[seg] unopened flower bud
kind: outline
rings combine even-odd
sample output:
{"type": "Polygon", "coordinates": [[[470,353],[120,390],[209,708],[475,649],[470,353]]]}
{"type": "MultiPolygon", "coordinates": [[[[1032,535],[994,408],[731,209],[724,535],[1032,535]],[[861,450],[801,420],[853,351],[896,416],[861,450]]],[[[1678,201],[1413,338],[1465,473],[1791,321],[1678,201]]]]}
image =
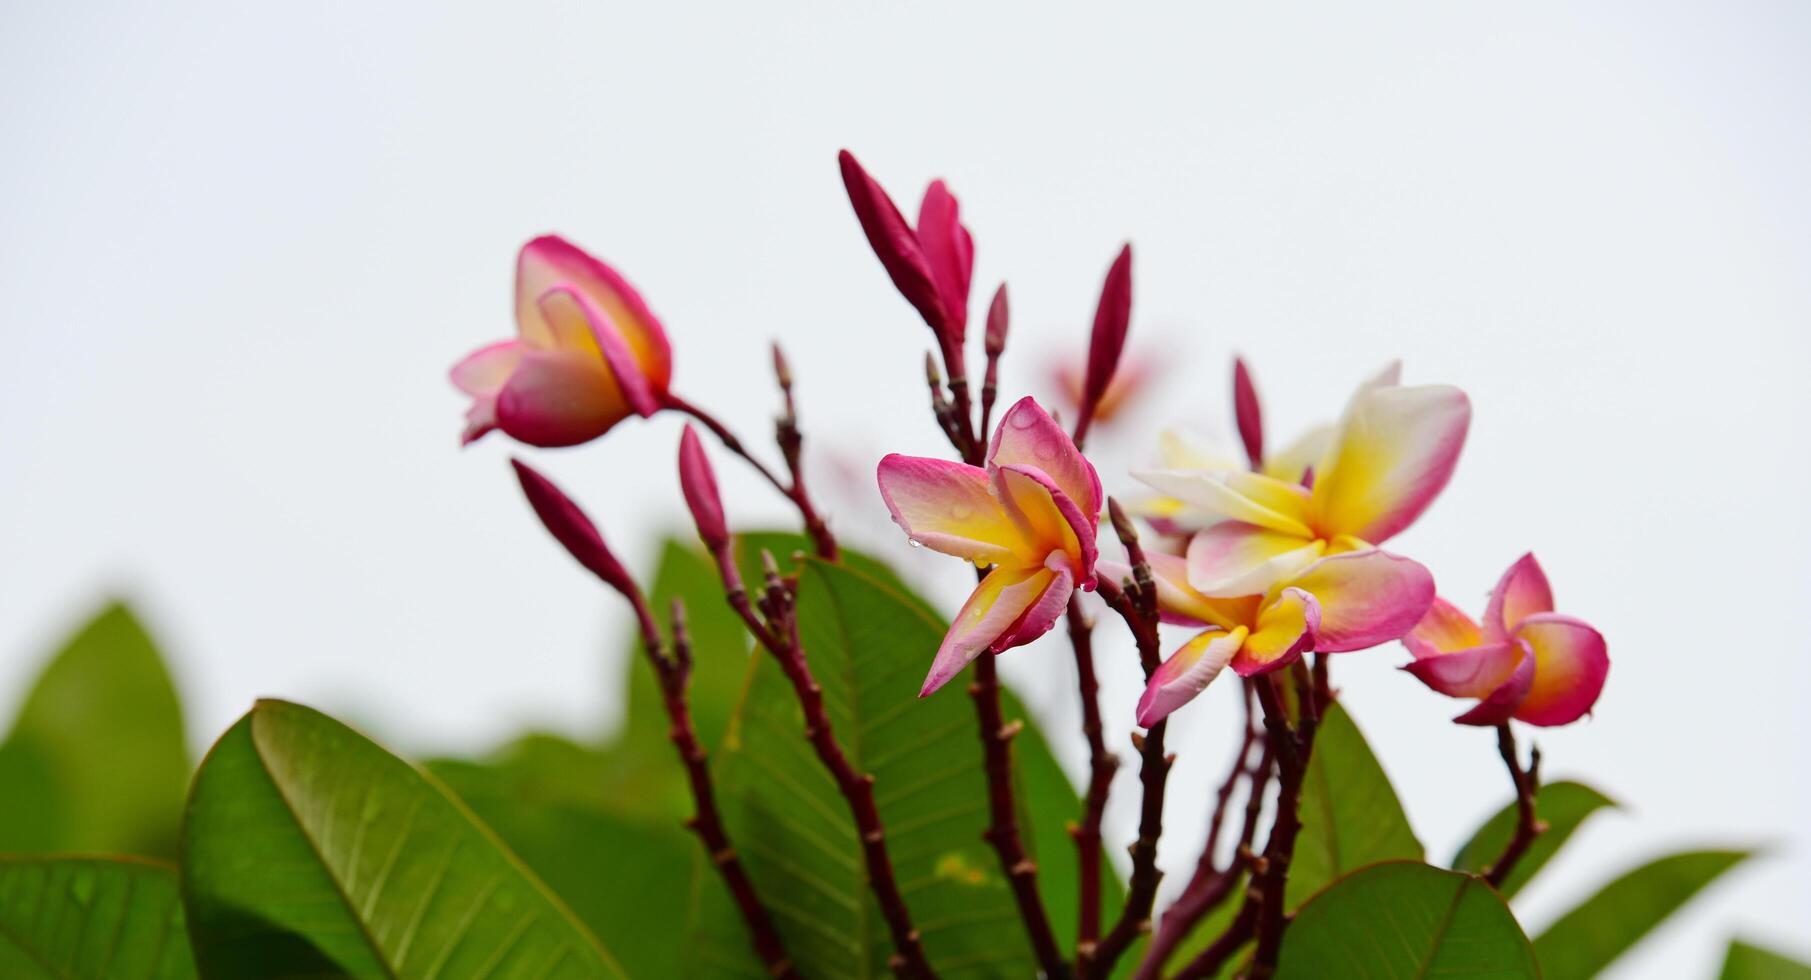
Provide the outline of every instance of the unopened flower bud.
{"type": "Polygon", "coordinates": [[[1084,411],[1098,403],[1104,395],[1117,368],[1129,328],[1132,283],[1131,274],[1132,251],[1129,244],[1124,246],[1110,268],[1104,281],[1094,322],[1083,388],[1084,411]]]}
{"type": "Polygon", "coordinates": [[[839,165],[849,199],[869,243],[898,290],[919,312],[927,324],[943,339],[950,333],[950,319],[928,259],[916,233],[884,190],[846,149],[839,152],[839,165]]]}
{"type": "Polygon", "coordinates": [[[1009,311],[1008,296],[1006,284],[1002,283],[998,288],[990,304],[985,331],[985,352],[988,356],[997,358],[1005,348],[1009,323],[1009,311]]]}
{"type": "Polygon", "coordinates": [[[611,587],[624,595],[634,595],[638,590],[630,575],[608,548],[600,532],[578,506],[547,478],[517,458],[512,463],[525,496],[545,528],[578,562],[611,587]]]}
{"type": "Polygon", "coordinates": [[[730,538],[714,473],[700,439],[692,426],[687,425],[682,434],[679,457],[679,470],[682,493],[695,523],[700,539],[713,554],[721,554],[729,547],[730,538]]]}
{"type": "Polygon", "coordinates": [[[1234,373],[1234,406],[1238,430],[1253,471],[1261,470],[1264,456],[1264,441],[1260,403],[1247,367],[1242,358],[1235,358],[1234,373]]]}

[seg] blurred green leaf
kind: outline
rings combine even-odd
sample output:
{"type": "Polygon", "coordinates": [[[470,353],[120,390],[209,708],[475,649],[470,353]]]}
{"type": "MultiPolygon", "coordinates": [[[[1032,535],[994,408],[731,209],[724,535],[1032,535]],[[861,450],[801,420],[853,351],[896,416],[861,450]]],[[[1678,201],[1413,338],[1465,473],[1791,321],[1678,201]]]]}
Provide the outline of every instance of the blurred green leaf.
{"type": "Polygon", "coordinates": [[[1389,860],[1408,859],[1419,861],[1426,853],[1412,829],[1390,781],[1360,731],[1344,708],[1336,703],[1326,711],[1318,729],[1303,786],[1300,810],[1303,827],[1297,840],[1287,888],[1287,905],[1297,908],[1323,888],[1359,868],[1389,860]]]}
{"type": "MultiPolygon", "coordinates": [[[[1028,977],[1037,972],[1007,884],[991,849],[980,838],[987,821],[985,781],[972,707],[956,685],[922,701],[915,697],[920,679],[945,627],[888,585],[848,568],[812,562],[800,574],[798,611],[803,641],[839,740],[856,768],[872,773],[896,873],[934,966],[946,977],[1028,977]]],[[[865,882],[860,846],[844,800],[802,736],[803,718],[790,687],[769,656],[754,663],[747,695],[717,757],[716,774],[730,832],[803,975],[841,977],[883,975],[892,946],[865,882]]],[[[700,888],[691,975],[760,975],[741,925],[721,888],[700,888]]],[[[1078,812],[1072,791],[1063,812],[1078,812]]]]}
{"type": "MultiPolygon", "coordinates": [[[[1536,837],[1499,890],[1507,898],[1512,898],[1559,850],[1588,817],[1603,808],[1614,807],[1615,803],[1591,787],[1576,782],[1560,781],[1540,786],[1536,799],[1536,817],[1548,825],[1546,831],[1536,837]]],[[[1512,802],[1487,820],[1453,858],[1454,870],[1482,873],[1500,855],[1512,836],[1517,819],[1516,803],[1512,802]]]]}
{"type": "Polygon", "coordinates": [[[1443,976],[1538,978],[1542,975],[1526,936],[1499,895],[1478,878],[1413,862],[1388,862],[1348,874],[1302,907],[1284,937],[1277,976],[1280,980],[1329,977],[1408,978],[1443,976]]]}
{"type": "Polygon", "coordinates": [[[131,859],[0,857],[0,976],[15,980],[93,980],[130,977],[142,980],[179,980],[196,976],[185,931],[176,875],[168,866],[131,859]]]}
{"type": "Polygon", "coordinates": [[[17,814],[0,818],[0,852],[73,851],[173,856],[190,765],[177,695],[154,643],[125,605],[109,604],[52,657],[22,706],[0,756],[0,798],[41,801],[49,816],[17,814]]]}
{"type": "Polygon", "coordinates": [[[1749,856],[1749,851],[1707,850],[1668,855],[1628,872],[1552,924],[1533,942],[1547,980],[1566,980],[1595,976],[1714,880],[1749,856]]]}
{"type": "Polygon", "coordinates": [[[215,744],[196,777],[183,830],[183,892],[198,964],[207,977],[505,975],[516,969],[554,978],[622,975],[622,971],[562,905],[448,791],[413,767],[329,717],[299,705],[263,700],[215,744]]]}
{"type": "MultiPolygon", "coordinates": [[[[616,812],[570,787],[577,781],[591,785],[590,776],[569,774],[563,783],[546,778],[555,774],[509,764],[486,765],[448,761],[431,764],[430,771],[445,782],[572,910],[617,957],[626,974],[637,977],[679,977],[682,947],[677,937],[690,908],[689,862],[700,849],[695,838],[675,821],[662,819],[649,823],[616,812]]],[[[559,757],[584,758],[587,750],[572,744],[570,753],[554,750],[551,737],[539,736],[534,761],[559,757]]],[[[669,747],[669,761],[679,766],[669,747]]]]}
{"type": "Polygon", "coordinates": [[[1811,966],[1758,946],[1735,940],[1730,943],[1720,975],[1721,980],[1811,980],[1811,966]]]}
{"type": "MultiPolygon", "coordinates": [[[[1167,962],[1170,970],[1181,969],[1202,953],[1231,926],[1244,900],[1248,883],[1245,876],[1241,875],[1239,882],[1226,899],[1203,919],[1184,941],[1179,943],[1167,962]]],[[[1250,955],[1252,945],[1248,942],[1226,959],[1215,977],[1229,978],[1235,975],[1250,955]]]]}

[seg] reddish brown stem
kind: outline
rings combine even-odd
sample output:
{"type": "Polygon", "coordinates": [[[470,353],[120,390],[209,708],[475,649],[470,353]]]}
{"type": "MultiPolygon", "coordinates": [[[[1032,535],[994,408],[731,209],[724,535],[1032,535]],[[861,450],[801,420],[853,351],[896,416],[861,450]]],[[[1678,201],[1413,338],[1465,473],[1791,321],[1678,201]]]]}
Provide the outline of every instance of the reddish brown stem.
{"type": "MultiPolygon", "coordinates": [[[[1141,756],[1140,778],[1143,792],[1138,836],[1129,849],[1133,865],[1123,909],[1118,921],[1097,946],[1082,972],[1089,977],[1110,976],[1117,960],[1138,937],[1150,930],[1152,909],[1162,872],[1156,867],[1157,844],[1162,832],[1162,812],[1168,776],[1175,759],[1163,752],[1167,723],[1161,720],[1149,728],[1142,740],[1133,735],[1141,756]]],[[[1147,681],[1159,666],[1156,590],[1135,530],[1116,501],[1108,499],[1109,511],[1115,528],[1132,561],[1133,579],[1122,586],[1103,581],[1096,586],[1101,595],[1126,623],[1134,637],[1147,681]]]]}
{"type": "Polygon", "coordinates": [[[922,980],[935,977],[894,874],[875,797],[873,775],[857,771],[842,750],[824,707],[822,689],[813,675],[799,635],[793,595],[779,575],[771,554],[762,554],[767,568],[765,591],[759,603],[761,615],[755,615],[727,549],[715,556],[732,606],[756,640],[772,656],[795,691],[805,722],[804,734],[849,807],[861,842],[868,882],[887,925],[896,952],[888,960],[890,968],[900,977],[922,980]]]}
{"type": "Polygon", "coordinates": [[[1192,877],[1181,894],[1163,916],[1134,980],[1155,980],[1174,951],[1206,915],[1230,897],[1251,860],[1250,848],[1272,759],[1265,740],[1252,724],[1248,693],[1246,700],[1247,721],[1243,738],[1228,775],[1217,792],[1206,841],[1192,877]],[[1217,853],[1231,797],[1242,779],[1250,784],[1238,847],[1224,868],[1217,864],[1217,853]],[[1265,745],[1255,766],[1249,758],[1253,747],[1265,745]]]}
{"type": "Polygon", "coordinates": [[[1293,726],[1283,704],[1273,673],[1259,677],[1255,685],[1268,737],[1276,753],[1279,789],[1276,813],[1263,858],[1263,873],[1255,876],[1249,897],[1258,903],[1256,925],[1257,947],[1250,977],[1262,980],[1274,973],[1287,923],[1285,895],[1295,844],[1301,828],[1299,811],[1301,791],[1314,738],[1319,707],[1309,710],[1293,726]]]}
{"type": "Polygon", "coordinates": [[[1090,773],[1081,821],[1070,830],[1077,847],[1079,866],[1078,961],[1089,958],[1100,934],[1102,849],[1101,825],[1111,785],[1119,764],[1117,757],[1108,751],[1105,745],[1092,643],[1093,626],[1083,609],[1078,595],[1071,597],[1067,613],[1067,626],[1076,663],[1084,732],[1090,752],[1090,773]]]}
{"type": "Polygon", "coordinates": [[[1502,853],[1484,874],[1485,880],[1499,890],[1515,866],[1547,826],[1537,818],[1536,804],[1539,782],[1540,753],[1538,748],[1531,750],[1529,766],[1525,770],[1520,766],[1516,742],[1509,724],[1506,720],[1497,726],[1499,752],[1509,770],[1516,790],[1517,822],[1513,835],[1502,853]]]}
{"type": "Polygon", "coordinates": [[[692,653],[682,605],[676,599],[672,612],[672,656],[664,654],[652,614],[642,593],[637,589],[623,593],[634,609],[642,635],[644,654],[657,678],[669,724],[669,736],[684,765],[694,805],[694,815],[685,823],[699,838],[710,861],[730,891],[758,955],[771,977],[795,978],[799,975],[786,953],[782,939],[733,846],[716,807],[706,750],[697,738],[687,699],[692,663],[692,653]]]}
{"type": "MultiPolygon", "coordinates": [[[[786,434],[783,430],[780,436],[782,452],[786,454],[791,476],[790,481],[783,478],[752,454],[728,427],[705,410],[672,393],[666,395],[666,406],[693,418],[708,429],[726,449],[743,460],[794,505],[819,557],[833,561],[838,558],[838,545],[825,520],[817,511],[811,499],[798,464],[799,439],[795,423],[791,425],[792,445],[788,447],[786,434]]],[[[790,385],[786,389],[788,419],[792,418],[790,385]]],[[[783,420],[782,429],[790,423],[783,420]]]]}
{"type": "Polygon", "coordinates": [[[1056,941],[1037,886],[1037,868],[1024,847],[1018,823],[1012,783],[1010,741],[1024,727],[1022,722],[1004,720],[1000,689],[993,655],[985,652],[975,661],[974,679],[968,690],[976,705],[989,792],[990,824],[982,836],[994,848],[1008,879],[1036,959],[1046,978],[1066,978],[1070,972],[1056,941]]]}
{"type": "Polygon", "coordinates": [[[1225,961],[1252,937],[1259,911],[1257,903],[1247,901],[1241,908],[1233,923],[1200,954],[1175,976],[1174,980],[1203,980],[1217,975],[1225,961]]]}

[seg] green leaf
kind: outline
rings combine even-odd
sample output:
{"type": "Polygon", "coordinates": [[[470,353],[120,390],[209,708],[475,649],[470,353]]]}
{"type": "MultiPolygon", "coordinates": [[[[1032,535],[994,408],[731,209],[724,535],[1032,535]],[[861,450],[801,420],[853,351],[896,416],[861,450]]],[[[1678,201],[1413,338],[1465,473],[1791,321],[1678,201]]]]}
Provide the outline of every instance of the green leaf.
{"type": "Polygon", "coordinates": [[[1565,980],[1595,976],[1714,880],[1749,856],[1749,851],[1707,850],[1668,855],[1631,871],[1605,886],[1595,895],[1559,919],[1535,940],[1535,947],[1547,980],[1565,980]]]}
{"type": "MultiPolygon", "coordinates": [[[[1599,810],[1617,805],[1593,788],[1577,782],[1561,781],[1540,786],[1536,799],[1536,817],[1548,825],[1546,831],[1536,837],[1499,890],[1506,898],[1512,898],[1559,850],[1586,819],[1599,810]]],[[[1456,870],[1481,873],[1500,855],[1512,836],[1517,819],[1516,803],[1512,802],[1489,819],[1455,855],[1452,866],[1456,870]]]]}
{"type": "Polygon", "coordinates": [[[1807,965],[1767,949],[1736,940],[1729,946],[1720,976],[1721,980],[1811,980],[1811,965],[1807,965]]]}
{"type": "Polygon", "coordinates": [[[1277,978],[1363,977],[1380,979],[1440,976],[1538,978],[1542,975],[1527,938],[1501,897],[1479,878],[1413,862],[1387,862],[1349,874],[1302,907],[1285,934],[1277,978]]]}
{"type": "Polygon", "coordinates": [[[43,821],[24,827],[18,818],[0,818],[0,851],[74,851],[173,856],[190,764],[178,699],[164,665],[150,637],[123,604],[108,605],[54,655],[26,699],[0,757],[0,797],[42,799],[57,812],[54,834],[45,835],[43,821]],[[47,767],[55,788],[47,795],[43,768],[47,767]],[[14,778],[36,791],[21,797],[14,778]]]}
{"type": "MultiPolygon", "coordinates": [[[[800,577],[798,611],[803,641],[837,735],[854,766],[876,776],[876,794],[897,876],[933,964],[944,977],[1027,977],[1037,972],[1008,887],[993,851],[980,839],[988,818],[981,749],[971,704],[957,684],[925,700],[915,698],[924,671],[945,627],[888,585],[846,568],[811,561],[800,577]]],[[[891,943],[865,882],[860,846],[843,798],[801,734],[803,719],[793,693],[770,656],[756,658],[746,696],[717,757],[716,776],[730,833],[803,975],[828,978],[884,976],[891,943]]],[[[743,930],[722,889],[700,883],[693,968],[685,975],[761,976],[743,930]]],[[[1072,792],[1063,813],[1078,812],[1072,792]]]]}
{"type": "Polygon", "coordinates": [[[1318,729],[1303,786],[1300,810],[1303,827],[1297,840],[1287,888],[1287,904],[1294,909],[1334,881],[1362,867],[1389,860],[1408,859],[1419,861],[1425,854],[1408,821],[1390,781],[1350,715],[1336,702],[1326,711],[1318,729]]]}
{"type": "MultiPolygon", "coordinates": [[[[529,765],[489,765],[446,761],[430,764],[430,771],[465,801],[617,957],[626,974],[637,977],[680,976],[682,948],[677,931],[688,915],[691,898],[689,876],[682,872],[700,849],[695,838],[674,821],[663,819],[647,824],[585,797],[602,787],[576,788],[571,784],[591,778],[569,772],[563,784],[529,765]],[[650,923],[666,923],[663,936],[650,935],[650,923]]],[[[588,750],[576,745],[562,753],[551,736],[537,736],[531,759],[585,758],[588,750]]],[[[679,766],[669,746],[669,762],[679,766]]]]}
{"type": "Polygon", "coordinates": [[[179,980],[196,976],[185,933],[175,872],[164,865],[125,859],[0,857],[0,975],[13,980],[95,980],[130,977],[140,980],[179,980]]]}
{"type": "Polygon", "coordinates": [[[434,780],[333,719],[300,705],[263,700],[216,743],[195,779],[183,832],[183,890],[197,960],[203,976],[239,978],[344,975],[356,977],[510,975],[513,969],[549,977],[621,976],[622,970],[559,902],[473,816],[434,780]]]}

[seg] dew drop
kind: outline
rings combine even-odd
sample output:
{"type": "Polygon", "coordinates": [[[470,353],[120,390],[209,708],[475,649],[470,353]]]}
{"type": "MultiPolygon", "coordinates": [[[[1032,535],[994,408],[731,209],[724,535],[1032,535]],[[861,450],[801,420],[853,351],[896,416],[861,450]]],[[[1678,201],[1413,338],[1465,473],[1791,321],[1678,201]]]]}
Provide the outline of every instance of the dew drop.
{"type": "Polygon", "coordinates": [[[1044,440],[1037,443],[1033,448],[1034,457],[1042,461],[1051,461],[1057,458],[1060,449],[1053,440],[1044,440]]]}
{"type": "Polygon", "coordinates": [[[950,506],[949,511],[949,516],[952,520],[960,522],[970,520],[974,515],[974,508],[970,505],[966,503],[957,503],[950,506]]]}
{"type": "Polygon", "coordinates": [[[70,895],[77,905],[85,908],[90,905],[94,897],[96,885],[95,877],[92,871],[88,869],[80,869],[75,872],[69,883],[69,889],[70,895]]]}
{"type": "Polygon", "coordinates": [[[909,545],[914,548],[921,548],[924,546],[922,542],[915,538],[908,538],[909,545]]]}
{"type": "Polygon", "coordinates": [[[1022,430],[1031,428],[1037,424],[1036,414],[1030,411],[1019,411],[1013,413],[1009,418],[1011,424],[1014,428],[1022,430]]]}

